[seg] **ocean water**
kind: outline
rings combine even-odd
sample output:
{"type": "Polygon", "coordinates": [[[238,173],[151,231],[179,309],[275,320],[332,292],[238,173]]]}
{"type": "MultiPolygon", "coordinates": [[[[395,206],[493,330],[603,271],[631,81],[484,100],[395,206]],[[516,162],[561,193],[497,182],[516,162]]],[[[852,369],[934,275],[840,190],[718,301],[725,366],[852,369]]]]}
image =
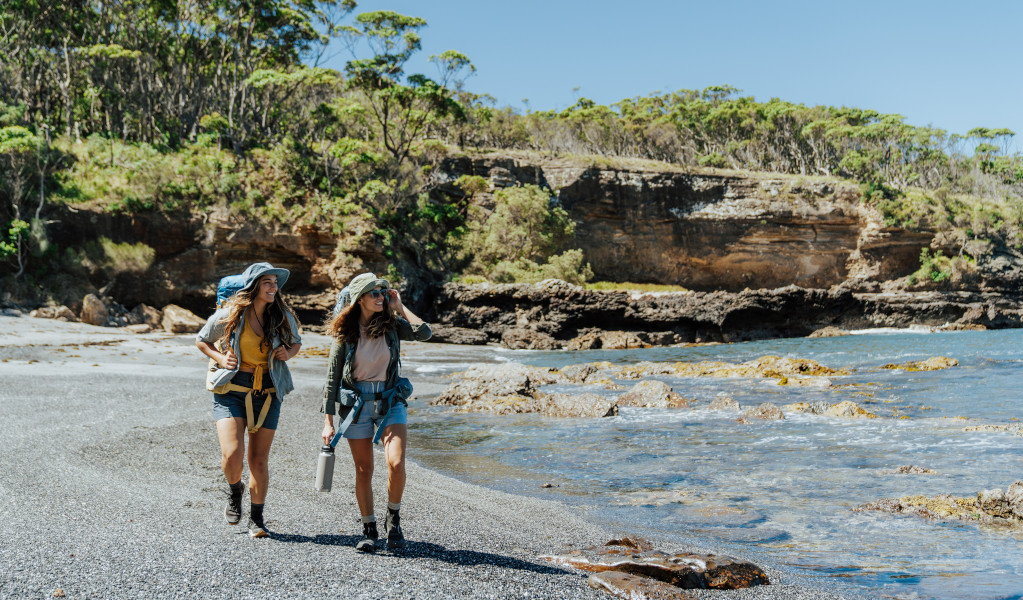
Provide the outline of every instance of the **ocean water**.
{"type": "MultiPolygon", "coordinates": [[[[480,485],[561,501],[622,530],[767,562],[809,585],[821,585],[870,597],[965,599],[1023,598],[1023,534],[1002,529],[850,509],[881,498],[923,494],[974,497],[980,489],[1005,488],[1023,477],[1023,438],[1011,432],[965,432],[970,425],[1015,423],[1021,415],[1020,402],[1023,379],[1023,330],[974,332],[874,331],[836,338],[803,338],[693,347],[613,351],[549,352],[434,346],[418,361],[404,365],[408,376],[442,383],[472,363],[509,362],[555,367],[606,360],[618,365],[647,361],[723,361],[739,363],[765,355],[813,359],[828,367],[852,369],[852,375],[829,378],[838,388],[781,387],[771,379],[655,377],[697,403],[690,409],[623,408],[617,417],[594,419],[558,419],[529,415],[464,414],[428,405],[428,397],[413,403],[410,413],[412,457],[428,466],[480,485]],[[782,420],[739,424],[736,412],[708,410],[708,404],[721,392],[743,405],[852,400],[882,418],[867,420],[791,414],[782,420]],[[881,365],[927,359],[933,356],[955,357],[960,366],[938,371],[880,370],[881,365]],[[884,472],[907,464],[930,468],[936,475],[898,475],[884,472]]],[[[586,391],[617,395],[598,386],[559,386],[548,391],[586,391]]],[[[636,380],[619,382],[630,388],[636,380]]]]}

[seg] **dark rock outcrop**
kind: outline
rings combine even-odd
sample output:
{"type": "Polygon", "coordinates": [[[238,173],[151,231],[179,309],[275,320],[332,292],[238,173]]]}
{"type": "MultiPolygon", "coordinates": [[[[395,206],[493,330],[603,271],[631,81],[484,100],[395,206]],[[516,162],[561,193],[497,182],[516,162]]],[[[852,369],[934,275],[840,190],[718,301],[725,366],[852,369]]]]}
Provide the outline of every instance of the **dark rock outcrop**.
{"type": "Polygon", "coordinates": [[[982,319],[990,325],[1023,327],[1023,304],[1006,297],[958,292],[928,292],[920,294],[858,294],[839,288],[829,290],[805,289],[792,286],[771,290],[747,290],[737,293],[715,292],[686,292],[659,294],[632,294],[622,291],[594,291],[553,279],[537,284],[443,284],[425,318],[442,326],[469,329],[485,334],[488,341],[514,348],[550,349],[557,348],[583,349],[604,348],[608,337],[634,340],[613,347],[720,341],[729,342],[785,337],[801,337],[826,328],[906,327],[916,325],[940,327],[948,323],[965,323],[972,318],[982,319]]]}

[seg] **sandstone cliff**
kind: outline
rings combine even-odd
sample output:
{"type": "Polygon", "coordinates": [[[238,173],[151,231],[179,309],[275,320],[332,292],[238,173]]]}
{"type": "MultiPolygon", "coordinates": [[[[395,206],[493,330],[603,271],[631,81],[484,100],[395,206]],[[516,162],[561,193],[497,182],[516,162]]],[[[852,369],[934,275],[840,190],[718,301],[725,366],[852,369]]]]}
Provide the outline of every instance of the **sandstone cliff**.
{"type": "MultiPolygon", "coordinates": [[[[859,190],[852,184],[826,179],[653,168],[647,163],[596,165],[589,161],[488,155],[447,159],[432,173],[428,188],[432,194],[461,193],[452,184],[459,175],[480,175],[495,188],[532,183],[551,188],[577,225],[576,245],[583,250],[598,280],[677,284],[701,293],[633,301],[628,294],[560,291],[549,299],[543,289],[475,293],[460,288],[413,285],[407,297],[411,306],[458,333],[466,341],[570,347],[569,341],[600,331],[620,331],[626,345],[638,335],[647,343],[805,335],[822,326],[854,327],[908,324],[915,313],[920,323],[978,323],[990,326],[1020,326],[1015,311],[1023,280],[1023,261],[1017,251],[1007,248],[985,259],[973,288],[935,295],[904,290],[901,279],[918,268],[920,250],[931,243],[932,233],[886,227],[880,214],[862,202],[859,190]],[[568,308],[580,300],[588,310],[568,308]]],[[[179,304],[204,315],[212,306],[216,279],[261,259],[292,270],[287,293],[305,319],[318,321],[333,304],[334,293],[359,271],[387,272],[388,260],[370,222],[355,220],[339,235],[304,224],[255,222],[217,207],[204,214],[114,214],[57,207],[50,216],[52,236],[61,248],[79,248],[99,238],[150,245],[156,256],[144,272],[90,268],[87,282],[55,286],[56,302],[78,310],[84,292],[99,291],[127,306],[179,304]]],[[[0,304],[19,304],[19,294],[7,289],[0,297],[0,304]]],[[[473,199],[486,209],[494,200],[491,192],[473,199]]],[[[574,348],[605,342],[583,339],[574,348]]],[[[447,274],[427,274],[439,282],[447,274]]]]}
{"type": "Polygon", "coordinates": [[[598,280],[677,284],[693,290],[739,290],[783,287],[790,284],[808,288],[827,288],[848,281],[887,281],[910,274],[918,268],[920,251],[931,243],[931,232],[912,232],[885,226],[881,214],[861,202],[861,193],[856,185],[828,179],[783,176],[695,173],[679,170],[652,170],[641,165],[633,168],[586,166],[565,159],[539,164],[527,164],[509,157],[489,158],[450,159],[434,174],[434,185],[441,189],[462,174],[485,176],[494,187],[530,183],[556,190],[559,200],[577,225],[576,245],[583,250],[598,280]]]}

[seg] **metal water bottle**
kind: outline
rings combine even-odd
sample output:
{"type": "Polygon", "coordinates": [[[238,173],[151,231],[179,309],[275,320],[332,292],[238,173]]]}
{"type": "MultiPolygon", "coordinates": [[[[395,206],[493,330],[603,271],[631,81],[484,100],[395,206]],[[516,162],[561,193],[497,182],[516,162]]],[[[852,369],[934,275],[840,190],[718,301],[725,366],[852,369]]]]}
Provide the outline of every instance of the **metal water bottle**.
{"type": "Polygon", "coordinates": [[[323,445],[318,456],[315,488],[318,492],[329,492],[331,489],[334,466],[335,456],[333,447],[329,445],[323,445]]]}

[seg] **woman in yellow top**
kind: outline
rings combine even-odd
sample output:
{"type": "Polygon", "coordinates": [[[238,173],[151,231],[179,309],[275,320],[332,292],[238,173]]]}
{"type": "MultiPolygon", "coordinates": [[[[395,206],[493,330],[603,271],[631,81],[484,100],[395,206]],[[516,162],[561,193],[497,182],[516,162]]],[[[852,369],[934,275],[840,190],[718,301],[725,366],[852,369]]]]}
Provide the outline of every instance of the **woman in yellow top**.
{"type": "Polygon", "coordinates": [[[244,487],[241,481],[245,456],[245,431],[249,433],[248,455],[250,502],[249,534],[253,537],[265,537],[269,534],[264,523],[263,511],[269,479],[268,459],[279,417],[281,401],[294,387],[286,362],[297,354],[302,345],[297,318],[278,293],[291,273],[285,269],[275,268],[268,263],[256,263],[245,269],[243,288],[232,296],[207,322],[197,335],[196,346],[207,356],[214,360],[219,368],[209,376],[216,381],[213,399],[214,416],[222,455],[222,468],[229,486],[225,518],[228,524],[239,524],[244,487]]]}

